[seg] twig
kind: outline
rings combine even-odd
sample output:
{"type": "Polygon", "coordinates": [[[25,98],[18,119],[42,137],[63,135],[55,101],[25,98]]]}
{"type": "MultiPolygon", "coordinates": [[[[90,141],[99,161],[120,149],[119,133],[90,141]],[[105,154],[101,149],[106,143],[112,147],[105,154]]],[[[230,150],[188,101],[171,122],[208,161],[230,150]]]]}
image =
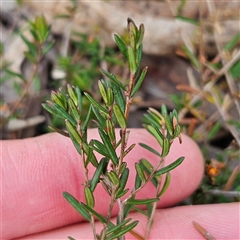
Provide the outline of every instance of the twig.
{"type": "Polygon", "coordinates": [[[205,229],[199,224],[197,222],[193,221],[192,223],[196,229],[197,229],[200,234],[202,234],[203,237],[208,240],[216,240],[216,238],[215,238],[205,229]]]}

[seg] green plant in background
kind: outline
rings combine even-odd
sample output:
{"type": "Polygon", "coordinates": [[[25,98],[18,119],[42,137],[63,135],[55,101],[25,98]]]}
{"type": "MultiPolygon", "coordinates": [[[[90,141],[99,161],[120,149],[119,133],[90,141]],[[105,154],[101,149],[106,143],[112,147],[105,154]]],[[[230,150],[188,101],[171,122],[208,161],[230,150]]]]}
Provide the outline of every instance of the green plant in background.
{"type": "Polygon", "coordinates": [[[98,88],[104,103],[102,105],[97,101],[87,92],[83,93],[90,103],[87,116],[82,115],[83,107],[82,102],[83,96],[79,87],[68,85],[66,93],[63,89],[51,93],[51,100],[43,104],[43,107],[52,114],[60,117],[65,120],[67,132],[56,128],[55,130],[65,136],[70,137],[77,151],[80,155],[83,163],[85,180],[84,187],[85,202],[79,202],[71,193],[65,192],[63,194],[67,201],[91,224],[94,237],[94,239],[124,239],[125,234],[132,231],[134,227],[138,224],[138,220],[134,220],[128,217],[131,210],[135,210],[146,216],[148,220],[145,238],[147,240],[154,218],[154,214],[158,201],[169,185],[170,179],[170,171],[178,166],[184,159],[184,157],[180,157],[170,165],[163,167],[164,161],[170,150],[173,140],[178,137],[181,142],[180,131],[180,127],[178,123],[178,115],[175,110],[168,115],[165,105],[160,112],[150,108],[145,117],[145,122],[144,126],[150,134],[155,137],[162,149],[160,153],[144,143],[138,143],[144,148],[159,156],[159,161],[155,167],[146,159],[142,159],[135,163],[136,176],[134,189],[130,190],[125,188],[129,177],[129,169],[125,160],[126,155],[134,148],[136,144],[128,145],[128,140],[130,132],[127,128],[127,124],[132,100],[142,83],[147,71],[147,66],[141,71],[140,66],[142,54],[142,42],[144,34],[144,26],[142,23],[138,28],[132,20],[128,18],[128,41],[127,46],[118,35],[114,35],[116,43],[128,65],[129,71],[129,77],[127,86],[120,81],[115,75],[103,69],[101,71],[107,80],[98,80],[98,88]],[[109,196],[110,202],[107,216],[104,216],[94,210],[95,200],[94,192],[98,184],[101,184],[109,196]],[[155,198],[140,199],[136,197],[136,193],[145,187],[148,182],[152,182],[156,189],[155,198]],[[91,118],[91,114],[94,114],[96,123],[101,141],[94,139],[87,140],[88,127],[91,118]],[[111,222],[112,211],[115,204],[118,204],[117,222],[111,222]],[[95,224],[96,219],[102,223],[102,230],[97,234],[95,224]],[[93,176],[89,176],[88,169],[92,165],[95,169],[93,176]],[[102,157],[98,162],[95,153],[99,153],[102,157]],[[161,178],[166,173],[165,181],[161,185],[161,178]],[[146,210],[139,209],[139,205],[146,205],[146,210]]]}
{"type": "Polygon", "coordinates": [[[40,80],[38,76],[38,69],[41,61],[45,54],[53,47],[54,41],[49,41],[48,37],[51,29],[46,20],[43,16],[38,16],[33,21],[29,21],[29,31],[31,35],[31,40],[27,39],[24,35],[20,33],[22,39],[27,47],[27,51],[24,52],[25,57],[33,64],[33,68],[30,79],[26,79],[22,74],[14,72],[9,69],[9,64],[5,63],[2,70],[6,73],[1,80],[1,84],[11,78],[20,80],[20,84],[18,80],[14,82],[16,91],[18,92],[19,98],[13,109],[11,111],[6,118],[1,120],[0,125],[1,128],[7,123],[9,119],[15,115],[18,108],[24,98],[28,95],[30,86],[33,85],[36,91],[40,91],[40,80]]]}
{"type": "Polygon", "coordinates": [[[205,177],[200,187],[191,197],[191,203],[195,204],[210,203],[218,203],[239,201],[239,180],[240,172],[239,163],[240,131],[239,125],[240,111],[239,92],[238,88],[240,77],[240,73],[239,69],[240,63],[240,52],[238,47],[240,42],[240,32],[234,36],[225,44],[221,44],[222,37],[215,27],[222,20],[214,17],[216,13],[214,11],[215,7],[213,2],[206,0],[210,16],[210,21],[204,21],[200,15],[199,19],[193,19],[182,15],[182,11],[187,1],[182,0],[174,13],[175,18],[180,21],[184,21],[199,26],[200,41],[198,38],[195,43],[191,42],[188,36],[184,35],[183,40],[185,44],[180,51],[182,56],[189,60],[194,69],[199,73],[200,79],[197,79],[193,73],[189,72],[189,86],[184,85],[178,86],[178,89],[183,91],[181,95],[171,95],[179,114],[180,121],[190,119],[185,126],[189,136],[193,137],[200,145],[204,156],[206,160],[206,166],[205,177]],[[208,56],[204,43],[204,35],[211,29],[214,42],[217,50],[215,56],[208,56]],[[217,153],[216,148],[211,147],[211,142],[220,134],[226,132],[232,137],[217,153]],[[210,106],[212,110],[207,112],[210,106]],[[187,113],[191,118],[186,117],[187,113]],[[197,43],[198,48],[194,47],[197,43]],[[214,152],[216,156],[212,156],[214,152]]]}

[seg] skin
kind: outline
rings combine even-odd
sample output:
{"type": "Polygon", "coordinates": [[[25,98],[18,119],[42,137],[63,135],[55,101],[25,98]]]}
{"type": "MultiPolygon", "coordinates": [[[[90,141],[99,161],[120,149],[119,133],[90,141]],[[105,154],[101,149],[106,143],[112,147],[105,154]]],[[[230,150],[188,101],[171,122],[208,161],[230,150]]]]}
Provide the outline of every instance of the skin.
{"type": "MultiPolygon", "coordinates": [[[[1,141],[2,171],[1,213],[2,219],[2,234],[1,239],[66,239],[69,235],[77,239],[93,239],[90,224],[85,222],[81,217],[67,202],[62,195],[63,190],[69,192],[80,201],[84,201],[83,189],[84,175],[80,157],[77,153],[70,139],[56,133],[52,133],[30,139],[1,141]]],[[[181,156],[185,156],[183,163],[171,172],[171,182],[168,189],[161,199],[157,209],[154,223],[150,235],[149,239],[204,239],[192,225],[192,221],[196,221],[217,239],[239,239],[239,203],[207,205],[172,207],[190,195],[200,184],[204,170],[204,162],[198,147],[188,136],[182,135],[183,143],[179,144],[178,140],[174,141],[171,151],[165,161],[165,166],[181,156]]],[[[158,160],[155,155],[137,145],[127,156],[125,160],[128,164],[130,171],[134,169],[134,163],[144,157],[155,165],[158,160]]],[[[128,144],[142,142],[152,146],[155,150],[160,150],[155,140],[143,129],[132,129],[128,144]]],[[[108,209],[109,199],[103,188],[99,185],[95,191],[95,209],[105,216],[108,209]]],[[[135,229],[138,233],[144,235],[146,227],[146,219],[143,215],[136,213],[130,213],[131,217],[139,219],[140,222],[135,229]]],[[[150,184],[136,196],[139,198],[149,198],[154,197],[154,187],[150,184]]],[[[89,138],[97,138],[98,134],[96,128],[89,131],[89,138]]],[[[132,188],[135,179],[134,170],[127,187],[132,188]]],[[[136,239],[129,233],[125,239],[136,239]]],[[[94,169],[90,167],[89,175],[93,175],[94,169]]],[[[97,229],[101,229],[101,224],[96,222],[97,229]]],[[[114,208],[113,214],[115,217],[118,209],[114,208]]]]}

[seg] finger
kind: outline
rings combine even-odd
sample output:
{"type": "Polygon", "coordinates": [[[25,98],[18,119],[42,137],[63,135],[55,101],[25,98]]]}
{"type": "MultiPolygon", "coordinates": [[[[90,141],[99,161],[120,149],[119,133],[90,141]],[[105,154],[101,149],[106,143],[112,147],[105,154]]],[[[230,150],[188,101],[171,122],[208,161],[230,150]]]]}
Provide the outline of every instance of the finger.
{"type": "MultiPolygon", "coordinates": [[[[77,153],[69,139],[58,134],[48,134],[43,136],[30,139],[2,142],[2,151],[4,164],[3,173],[3,190],[4,194],[2,199],[3,203],[3,232],[7,239],[26,235],[55,228],[77,222],[83,220],[70,205],[66,202],[62,196],[62,191],[67,191],[81,201],[84,201],[83,188],[84,176],[81,159],[77,153]],[[14,226],[14,231],[10,228],[14,226]]],[[[160,206],[165,207],[174,204],[183,199],[193,192],[198,185],[202,177],[203,171],[203,160],[197,145],[189,138],[183,135],[183,143],[181,146],[176,140],[173,144],[172,150],[166,160],[165,166],[180,156],[185,156],[184,162],[176,169],[172,170],[171,184],[168,190],[160,202],[160,206]]],[[[155,155],[144,149],[137,146],[134,150],[127,155],[126,160],[131,171],[134,167],[134,163],[143,157],[149,159],[155,165],[159,159],[155,155]]],[[[161,151],[152,136],[148,135],[144,129],[132,129],[129,141],[129,145],[136,142],[144,142],[161,151]]],[[[100,185],[94,194],[96,199],[96,210],[105,215],[107,213],[109,204],[109,198],[100,185]]],[[[150,184],[139,195],[140,198],[149,197],[153,196],[154,187],[150,184]]],[[[96,138],[97,134],[96,128],[89,131],[89,138],[96,138]]],[[[134,184],[134,172],[130,177],[130,181],[129,186],[134,184]]],[[[90,167],[89,174],[93,175],[93,169],[90,167]]],[[[116,214],[116,208],[112,214],[116,214]]]]}
{"type": "MultiPolygon", "coordinates": [[[[230,204],[200,205],[176,207],[174,208],[157,210],[155,217],[154,223],[151,229],[149,239],[205,239],[193,226],[192,221],[195,221],[205,228],[210,235],[216,239],[239,239],[239,203],[232,203],[230,204]]],[[[82,223],[80,224],[76,224],[59,229],[57,229],[29,236],[23,239],[66,239],[69,235],[70,236],[76,239],[93,239],[92,229],[89,223],[82,223]]],[[[147,223],[146,221],[146,217],[137,213],[131,213],[131,217],[140,221],[134,230],[143,237],[145,233],[147,223]]],[[[97,221],[96,227],[100,233],[102,225],[101,224],[97,221]]],[[[137,239],[130,234],[127,234],[125,239],[137,239]]]]}

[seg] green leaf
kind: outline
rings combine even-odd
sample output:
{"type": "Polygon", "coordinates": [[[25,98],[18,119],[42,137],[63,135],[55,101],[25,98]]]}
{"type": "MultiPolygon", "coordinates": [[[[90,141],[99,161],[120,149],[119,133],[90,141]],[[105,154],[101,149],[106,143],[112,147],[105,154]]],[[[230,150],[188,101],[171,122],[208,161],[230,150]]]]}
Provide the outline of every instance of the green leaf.
{"type": "Polygon", "coordinates": [[[71,115],[72,116],[73,116],[76,121],[79,122],[81,116],[80,115],[79,111],[71,98],[69,98],[68,101],[68,105],[69,109],[68,110],[71,115]]]}
{"type": "Polygon", "coordinates": [[[32,56],[29,58],[36,59],[38,55],[37,51],[37,47],[31,42],[26,38],[25,37],[24,35],[21,35],[21,37],[27,46],[29,50],[29,53],[26,55],[32,56]]]}
{"type": "Polygon", "coordinates": [[[169,172],[167,172],[163,187],[162,188],[158,195],[156,196],[159,198],[165,193],[170,183],[170,180],[171,176],[169,172]]]}
{"type": "Polygon", "coordinates": [[[189,22],[187,23],[193,24],[197,26],[201,25],[200,24],[199,21],[191,18],[185,17],[178,15],[176,16],[175,17],[175,18],[184,22],[189,22]]]}
{"type": "Polygon", "coordinates": [[[164,117],[165,125],[167,129],[167,131],[168,131],[170,135],[172,135],[174,130],[173,131],[173,126],[169,116],[166,114],[164,114],[163,117],[164,117]]]}
{"type": "Polygon", "coordinates": [[[99,181],[101,174],[103,174],[103,172],[108,162],[107,158],[102,158],[98,166],[95,171],[92,179],[90,184],[90,188],[91,192],[95,192],[94,191],[99,181]]]}
{"type": "Polygon", "coordinates": [[[182,49],[187,56],[194,67],[198,70],[200,70],[201,65],[199,61],[195,55],[185,46],[183,46],[182,49]]]}
{"type": "MultiPolygon", "coordinates": [[[[154,168],[151,164],[150,162],[145,159],[141,159],[140,162],[140,163],[142,166],[142,168],[147,175],[149,177],[152,172],[154,169],[154,168]]],[[[151,181],[156,188],[158,184],[158,181],[156,177],[152,177],[151,181]]]]}
{"type": "Polygon", "coordinates": [[[91,213],[101,222],[105,224],[107,223],[107,222],[106,218],[102,215],[98,213],[93,209],[87,205],[81,202],[80,204],[81,204],[84,209],[85,207],[85,210],[90,212],[91,213]]]}
{"type": "Polygon", "coordinates": [[[123,229],[122,227],[122,229],[115,232],[109,235],[107,235],[107,240],[112,240],[124,235],[126,233],[133,229],[138,223],[140,221],[134,221],[128,225],[125,225],[123,229]]]}
{"type": "Polygon", "coordinates": [[[94,208],[95,202],[93,194],[89,187],[85,187],[84,189],[84,193],[87,205],[91,208],[94,208]]]}
{"type": "Polygon", "coordinates": [[[127,48],[125,44],[120,37],[116,34],[114,34],[114,38],[118,47],[126,60],[127,62],[128,60],[127,48]]]}
{"type": "Polygon", "coordinates": [[[116,187],[118,187],[118,186],[120,182],[120,180],[117,175],[116,172],[112,171],[109,171],[111,172],[107,172],[109,173],[107,174],[112,184],[116,187]]]}
{"type": "Polygon", "coordinates": [[[148,150],[158,156],[161,157],[161,155],[155,150],[148,145],[143,143],[139,143],[140,146],[148,150]]]}
{"type": "Polygon", "coordinates": [[[86,220],[90,221],[91,219],[91,217],[89,213],[80,203],[77,199],[67,192],[63,192],[63,195],[66,200],[83,216],[86,220]]]}
{"type": "Polygon", "coordinates": [[[220,122],[216,122],[210,130],[207,135],[207,140],[210,140],[216,136],[216,135],[219,131],[221,127],[221,123],[220,122]]]}
{"type": "Polygon", "coordinates": [[[114,96],[113,91],[111,87],[108,87],[107,90],[107,96],[108,102],[108,106],[111,106],[114,102],[114,96]]]}
{"type": "Polygon", "coordinates": [[[120,191],[116,198],[120,198],[126,194],[129,190],[129,188],[126,189],[121,192],[120,191]]]}
{"type": "Polygon", "coordinates": [[[116,142],[116,139],[115,130],[114,126],[111,120],[107,119],[106,122],[106,132],[109,137],[112,144],[113,146],[116,142]]]}
{"type": "Polygon", "coordinates": [[[177,13],[180,15],[181,12],[187,1],[188,0],[181,0],[179,6],[177,8],[177,13]]]}
{"type": "Polygon", "coordinates": [[[134,77],[137,77],[139,73],[140,65],[141,67],[142,52],[142,48],[143,48],[141,43],[136,51],[136,63],[137,67],[136,72],[134,77]]]}
{"type": "Polygon", "coordinates": [[[162,133],[161,133],[157,127],[150,125],[149,125],[145,126],[145,127],[149,133],[151,133],[155,138],[158,142],[160,146],[163,146],[164,137],[162,133]]]}
{"type": "Polygon", "coordinates": [[[113,147],[109,138],[102,129],[99,128],[98,131],[101,138],[111,158],[110,158],[115,166],[117,166],[119,161],[114,148],[113,147]]]}
{"type": "MultiPolygon", "coordinates": [[[[132,205],[128,204],[126,205],[124,205],[124,219],[127,217],[132,207],[132,205]]],[[[131,198],[134,199],[134,197],[131,198]]]]}
{"type": "Polygon", "coordinates": [[[162,168],[154,173],[154,176],[159,176],[168,172],[172,170],[182,163],[184,159],[184,157],[179,157],[177,160],[167,166],[162,168]]]}
{"type": "Polygon", "coordinates": [[[144,172],[140,164],[136,162],[135,165],[135,167],[136,171],[140,178],[143,183],[147,182],[146,181],[146,179],[144,173],[144,172]]]}
{"type": "Polygon", "coordinates": [[[87,158],[85,164],[85,168],[87,168],[89,162],[91,162],[94,167],[97,168],[98,164],[96,157],[93,152],[93,148],[92,147],[94,143],[93,144],[93,140],[91,140],[89,144],[89,146],[87,154],[87,158]]]}
{"type": "Polygon", "coordinates": [[[90,106],[88,110],[87,117],[86,115],[85,120],[82,126],[82,128],[83,132],[87,132],[87,128],[91,118],[92,110],[92,106],[90,106]]]}
{"type": "Polygon", "coordinates": [[[68,133],[64,130],[58,129],[54,127],[48,126],[48,127],[51,131],[56,132],[66,137],[70,137],[68,133]]]}
{"type": "Polygon", "coordinates": [[[133,97],[137,92],[141,86],[147,72],[148,67],[145,67],[142,72],[131,93],[131,97],[133,97]]]}
{"type": "Polygon", "coordinates": [[[106,234],[108,235],[113,232],[116,232],[129,222],[133,219],[129,218],[127,219],[126,219],[120,223],[119,223],[115,226],[107,230],[106,234]]]}
{"type": "Polygon", "coordinates": [[[70,137],[75,147],[79,154],[81,154],[81,150],[80,145],[82,142],[82,140],[78,132],[71,123],[67,120],[65,120],[66,126],[70,137]]]}
{"type": "Polygon", "coordinates": [[[167,156],[170,150],[170,145],[171,145],[169,140],[166,138],[163,140],[162,150],[161,157],[163,158],[167,156]]]}
{"type": "Polygon", "coordinates": [[[68,239],[71,240],[77,240],[73,238],[74,237],[68,236],[68,239]]]}
{"type": "Polygon", "coordinates": [[[116,192],[116,198],[119,198],[125,187],[128,180],[129,174],[129,169],[127,168],[125,168],[120,178],[120,185],[117,191],[116,192]]]}
{"type": "Polygon", "coordinates": [[[104,113],[108,114],[108,113],[107,109],[100,105],[95,99],[90,96],[92,95],[90,95],[86,92],[84,93],[85,95],[88,99],[93,105],[94,106],[104,113]]]}
{"type": "Polygon", "coordinates": [[[77,96],[77,105],[81,113],[82,109],[82,95],[81,90],[77,87],[75,87],[75,89],[77,96]]]}
{"type": "Polygon", "coordinates": [[[121,80],[118,80],[114,74],[110,73],[107,71],[103,69],[99,70],[112,81],[119,87],[124,91],[126,91],[126,87],[119,81],[121,80]]]}
{"type": "Polygon", "coordinates": [[[52,41],[49,43],[43,48],[42,53],[43,57],[46,53],[48,53],[55,43],[55,41],[52,41]]]}
{"type": "MultiPolygon", "coordinates": [[[[149,114],[144,114],[144,117],[143,122],[147,124],[148,125],[152,125],[158,127],[156,128],[161,128],[160,122],[153,116],[152,115],[151,111],[149,114]]],[[[147,127],[145,126],[144,126],[145,128],[147,127]]]]}
{"type": "Polygon", "coordinates": [[[9,76],[17,77],[23,81],[25,84],[27,82],[23,75],[15,72],[8,69],[5,69],[5,72],[9,74],[11,75],[9,76]]]}
{"type": "Polygon", "coordinates": [[[144,35],[145,29],[143,24],[140,24],[139,29],[139,33],[136,46],[138,49],[141,44],[142,46],[142,43],[144,35]]]}
{"type": "Polygon", "coordinates": [[[158,201],[159,201],[159,198],[152,198],[148,199],[129,199],[126,203],[126,204],[137,205],[141,205],[151,203],[158,201]]]}
{"type": "Polygon", "coordinates": [[[105,129],[106,127],[106,120],[99,111],[100,110],[92,105],[91,107],[94,114],[97,119],[97,123],[100,128],[105,129]]]}
{"type": "Polygon", "coordinates": [[[73,126],[76,126],[77,124],[76,120],[62,108],[62,107],[55,103],[52,104],[54,110],[56,111],[58,115],[62,117],[64,119],[66,119],[71,122],[73,126]]]}
{"type": "Polygon", "coordinates": [[[110,159],[111,158],[105,146],[100,141],[96,140],[92,140],[93,142],[93,146],[89,146],[91,147],[96,151],[102,155],[110,159]]]}
{"type": "Polygon", "coordinates": [[[136,72],[137,68],[136,64],[136,60],[134,52],[134,50],[130,45],[127,49],[128,55],[128,61],[130,72],[133,76],[136,72]]]}
{"type": "Polygon", "coordinates": [[[113,82],[110,83],[114,93],[114,96],[116,104],[121,108],[122,112],[125,112],[126,100],[122,92],[120,87],[113,82]]]}
{"type": "Polygon", "coordinates": [[[78,99],[77,95],[75,91],[75,87],[70,85],[71,84],[67,84],[67,89],[69,97],[71,98],[75,105],[76,106],[78,106],[78,99]]]}
{"type": "Polygon", "coordinates": [[[132,208],[134,210],[148,217],[149,217],[148,213],[141,209],[133,205],[132,208]]]}
{"type": "Polygon", "coordinates": [[[133,188],[138,189],[140,186],[141,188],[142,182],[142,181],[139,175],[140,174],[136,174],[135,179],[135,187],[133,188]]]}
{"type": "Polygon", "coordinates": [[[108,105],[107,88],[106,90],[106,88],[102,81],[104,80],[99,80],[98,83],[99,90],[101,95],[103,99],[105,104],[108,105]]]}
{"type": "Polygon", "coordinates": [[[224,50],[227,51],[231,51],[240,41],[240,32],[238,33],[225,45],[224,50]]]}
{"type": "Polygon", "coordinates": [[[126,127],[126,120],[124,114],[120,108],[117,104],[114,104],[113,107],[113,111],[115,116],[117,120],[117,121],[122,129],[125,129],[126,127]]]}

